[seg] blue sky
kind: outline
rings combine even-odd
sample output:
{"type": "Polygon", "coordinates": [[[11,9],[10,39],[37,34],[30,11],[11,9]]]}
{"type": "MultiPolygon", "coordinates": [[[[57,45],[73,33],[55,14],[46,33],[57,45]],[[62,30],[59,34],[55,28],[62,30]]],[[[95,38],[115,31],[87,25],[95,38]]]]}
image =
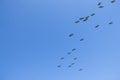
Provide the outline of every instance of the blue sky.
{"type": "Polygon", "coordinates": [[[120,59],[120,36],[119,38],[120,30],[120,18],[119,13],[120,15],[119,6],[120,0],[116,0],[116,3],[112,4],[111,5],[110,0],[52,0],[0,0],[0,80],[97,80],[119,80],[120,69],[120,63],[119,65],[120,59]],[[86,22],[82,22],[78,24],[75,24],[74,21],[81,17],[92,14],[90,13],[96,13],[96,15],[86,22]],[[72,63],[72,58],[78,56],[76,63],[72,68],[68,69],[67,66],[71,61],[72,63]],[[97,3],[101,1],[104,6],[104,9],[98,9],[97,3]],[[69,56],[65,53],[69,52],[73,48],[78,49],[71,55],[69,56]],[[63,56],[65,57],[65,61],[60,61],[59,58],[63,56]],[[71,38],[67,37],[71,33],[76,34],[71,38]],[[62,66],[59,70],[56,66],[62,63],[62,66]],[[97,29],[95,29],[94,26],[98,24],[101,26],[97,29]],[[80,37],[86,39],[82,42],[79,41],[80,37]],[[111,21],[113,21],[112,25],[107,24],[111,21]],[[83,68],[83,71],[78,71],[79,68],[83,68]]]}

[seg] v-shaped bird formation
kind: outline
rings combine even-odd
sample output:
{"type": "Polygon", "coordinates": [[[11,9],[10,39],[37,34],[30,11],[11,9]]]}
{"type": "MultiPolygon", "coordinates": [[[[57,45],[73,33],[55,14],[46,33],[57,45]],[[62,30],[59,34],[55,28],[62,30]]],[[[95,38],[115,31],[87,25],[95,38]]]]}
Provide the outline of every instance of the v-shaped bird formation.
{"type": "MultiPolygon", "coordinates": [[[[95,13],[92,13],[88,15],[83,17],[78,18],[74,23],[77,24],[81,22],[85,22],[88,21],[88,20],[96,15],[95,13]]],[[[77,50],[78,49],[74,48],[72,49],[68,52],[66,53],[67,55],[67,57],[60,57],[59,61],[60,60],[62,62],[64,62],[65,59],[69,57],[69,55],[73,54],[76,50],[77,52],[77,50]]],[[[66,65],[69,65],[67,66],[65,67],[71,68],[75,66],[76,62],[78,59],[78,57],[74,56],[73,57],[71,60],[71,63],[66,65]]],[[[105,7],[103,4],[103,2],[98,2],[97,5],[97,7],[101,9],[105,7]]],[[[71,33],[67,36],[70,38],[74,36],[76,34],[72,33],[71,33]]],[[[61,64],[57,65],[57,68],[62,68],[63,66],[64,65],[61,64]]],[[[99,25],[101,24],[98,24],[93,27],[96,28],[96,29],[102,26],[99,25]]],[[[82,38],[79,39],[80,43],[81,42],[85,40],[83,36],[82,38]]],[[[110,21],[106,24],[112,25],[113,23],[113,21],[110,21]]],[[[83,71],[83,67],[79,67],[78,70],[79,71],[83,71]]],[[[110,3],[112,4],[116,2],[116,0],[111,0],[110,3]]]]}

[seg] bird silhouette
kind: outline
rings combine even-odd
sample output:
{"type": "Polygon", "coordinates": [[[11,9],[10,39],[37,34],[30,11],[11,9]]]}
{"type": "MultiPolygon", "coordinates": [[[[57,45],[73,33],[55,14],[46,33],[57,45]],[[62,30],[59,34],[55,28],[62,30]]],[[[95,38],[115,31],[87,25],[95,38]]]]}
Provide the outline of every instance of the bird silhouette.
{"type": "Polygon", "coordinates": [[[72,53],[70,52],[66,53],[69,55],[72,53]]]}
{"type": "Polygon", "coordinates": [[[76,57],[72,60],[77,60],[77,57],[76,57]]]}
{"type": "Polygon", "coordinates": [[[94,16],[95,14],[96,13],[92,13],[91,16],[94,16]]]}
{"type": "Polygon", "coordinates": [[[71,63],[71,65],[74,65],[76,63],[71,63]]]}
{"type": "Polygon", "coordinates": [[[99,6],[99,8],[103,8],[105,6],[99,6]]]}
{"type": "Polygon", "coordinates": [[[86,16],[83,21],[87,21],[89,17],[90,16],[86,16]]]}
{"type": "Polygon", "coordinates": [[[75,22],[75,23],[79,23],[81,21],[78,20],[76,21],[75,22]]]}
{"type": "Polygon", "coordinates": [[[80,41],[84,41],[84,38],[81,38],[80,41]]]}
{"type": "Polygon", "coordinates": [[[109,21],[109,24],[113,24],[112,20],[110,23],[109,21]]]}
{"type": "Polygon", "coordinates": [[[62,66],[60,65],[56,66],[59,68],[62,66]]]}
{"type": "Polygon", "coordinates": [[[80,19],[79,17],[79,20],[83,20],[84,18],[85,17],[81,17],[80,19]]]}
{"type": "Polygon", "coordinates": [[[75,51],[77,49],[73,48],[72,51],[75,51]]]}
{"type": "Polygon", "coordinates": [[[83,20],[84,22],[88,20],[88,18],[86,18],[83,20]]]}
{"type": "Polygon", "coordinates": [[[68,65],[69,68],[73,66],[72,65],[68,65]]]}
{"type": "Polygon", "coordinates": [[[112,0],[111,3],[113,3],[117,0],[112,0]]]}
{"type": "Polygon", "coordinates": [[[65,57],[61,57],[60,60],[63,60],[64,58],[65,57]]]}
{"type": "Polygon", "coordinates": [[[82,71],[84,69],[80,68],[79,71],[82,71]]]}
{"type": "Polygon", "coordinates": [[[72,33],[68,35],[70,36],[68,37],[71,37],[75,34],[72,33]]]}
{"type": "Polygon", "coordinates": [[[96,25],[95,28],[97,28],[101,25],[96,25]]]}
{"type": "Polygon", "coordinates": [[[100,6],[102,3],[103,2],[100,2],[96,5],[100,6]]]}
{"type": "Polygon", "coordinates": [[[88,16],[84,17],[87,19],[90,17],[88,16]]]}

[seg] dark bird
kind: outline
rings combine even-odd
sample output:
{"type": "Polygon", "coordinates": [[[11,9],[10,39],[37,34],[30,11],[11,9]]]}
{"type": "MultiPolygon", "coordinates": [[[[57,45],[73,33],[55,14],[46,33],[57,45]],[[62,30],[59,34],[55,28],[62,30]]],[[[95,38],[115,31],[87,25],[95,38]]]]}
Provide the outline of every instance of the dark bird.
{"type": "Polygon", "coordinates": [[[76,63],[71,63],[71,65],[74,65],[76,63]]]}
{"type": "Polygon", "coordinates": [[[112,20],[110,23],[109,21],[109,24],[113,24],[112,20]]]}
{"type": "Polygon", "coordinates": [[[84,38],[81,38],[80,41],[84,41],[84,38]]]}
{"type": "Polygon", "coordinates": [[[90,17],[88,16],[84,17],[87,19],[90,17]]]}
{"type": "Polygon", "coordinates": [[[77,60],[77,57],[76,57],[72,60],[77,60]]]}
{"type": "Polygon", "coordinates": [[[75,23],[79,23],[81,21],[78,20],[76,21],[75,22],[75,23]]]}
{"type": "Polygon", "coordinates": [[[63,57],[59,58],[62,60],[65,58],[63,57]]]}
{"type": "Polygon", "coordinates": [[[59,68],[62,66],[60,65],[56,66],[59,68]]]}
{"type": "Polygon", "coordinates": [[[117,0],[112,0],[111,3],[113,3],[117,0]]]}
{"type": "Polygon", "coordinates": [[[79,18],[79,20],[83,20],[85,18],[83,17],[81,18],[79,18]]]}
{"type": "Polygon", "coordinates": [[[88,20],[89,19],[85,19],[83,20],[84,22],[88,20]]]}
{"type": "Polygon", "coordinates": [[[94,16],[95,14],[96,13],[92,13],[91,16],[94,16]]]}
{"type": "Polygon", "coordinates": [[[69,55],[72,53],[70,52],[66,53],[69,55]]]}
{"type": "Polygon", "coordinates": [[[69,68],[73,66],[72,65],[68,65],[69,68]]]}
{"type": "Polygon", "coordinates": [[[73,48],[72,51],[75,51],[77,49],[73,48]]]}
{"type": "Polygon", "coordinates": [[[96,5],[100,6],[102,3],[103,2],[100,2],[96,5]]]}
{"type": "Polygon", "coordinates": [[[105,6],[99,6],[99,8],[103,8],[105,6]]]}
{"type": "Polygon", "coordinates": [[[87,21],[89,17],[90,16],[86,16],[83,21],[87,21]]]}
{"type": "Polygon", "coordinates": [[[80,68],[79,71],[82,71],[84,69],[80,68]]]}
{"type": "Polygon", "coordinates": [[[75,34],[72,33],[68,35],[70,36],[68,37],[71,37],[75,34]]]}
{"type": "Polygon", "coordinates": [[[97,28],[101,25],[96,25],[95,28],[97,28]]]}

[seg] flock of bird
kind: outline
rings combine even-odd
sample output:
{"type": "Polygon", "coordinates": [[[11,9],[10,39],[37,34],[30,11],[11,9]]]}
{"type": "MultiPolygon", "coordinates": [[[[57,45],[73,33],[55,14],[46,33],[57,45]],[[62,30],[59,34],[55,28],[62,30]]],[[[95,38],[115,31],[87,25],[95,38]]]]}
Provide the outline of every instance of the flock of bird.
{"type": "MultiPolygon", "coordinates": [[[[96,15],[97,14],[93,13],[87,16],[83,17],[82,17],[75,21],[74,23],[78,24],[79,22],[84,21],[82,22],[88,21],[90,17],[92,17],[96,15]]],[[[102,2],[100,2],[97,4],[98,8],[104,8],[104,5],[103,7],[102,2]]],[[[73,53],[73,52],[77,50],[78,49],[74,48],[69,52],[66,54],[69,55],[73,53]]],[[[75,62],[73,62],[67,66],[69,67],[67,68],[71,68],[74,64],[75,66],[75,62]]],[[[72,33],[68,35],[68,37],[72,37],[76,34],[72,33]]],[[[57,67],[58,68],[60,68],[64,65],[59,64],[57,67]]],[[[115,3],[116,1],[117,0],[114,0],[110,1],[110,3],[115,3]]],[[[61,57],[60,59],[62,62],[65,58],[66,57],[61,57]]],[[[101,26],[99,24],[94,27],[95,28],[97,28],[101,26]]],[[[79,58],[76,57],[74,57],[73,60],[75,61],[79,58]]],[[[79,68],[78,71],[82,71],[83,69],[84,68],[79,68]]],[[[84,38],[81,38],[80,40],[81,42],[84,41],[84,38]]],[[[111,21],[107,24],[111,24],[110,25],[114,23],[111,21]]]]}

